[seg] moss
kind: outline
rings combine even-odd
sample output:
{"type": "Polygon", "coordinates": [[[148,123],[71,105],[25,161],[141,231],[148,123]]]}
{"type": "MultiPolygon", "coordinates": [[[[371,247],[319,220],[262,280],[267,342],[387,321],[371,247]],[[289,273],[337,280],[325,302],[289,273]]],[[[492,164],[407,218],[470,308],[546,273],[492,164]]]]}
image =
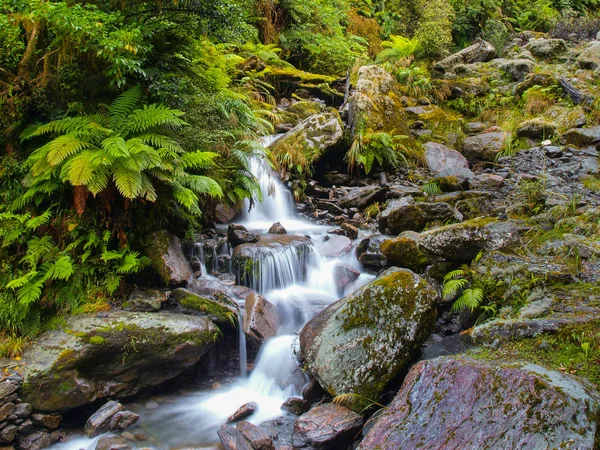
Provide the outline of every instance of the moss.
{"type": "Polygon", "coordinates": [[[105,343],[107,341],[101,336],[93,336],[89,338],[89,343],[95,345],[101,345],[105,343]]]}
{"type": "Polygon", "coordinates": [[[187,295],[178,299],[180,306],[186,309],[206,314],[219,322],[230,322],[232,319],[232,312],[229,308],[225,307],[210,299],[195,295],[187,295]]]}
{"type": "Polygon", "coordinates": [[[146,254],[150,259],[153,267],[157,272],[164,283],[168,284],[170,281],[171,274],[166,265],[163,256],[168,253],[169,243],[169,235],[167,231],[163,231],[152,234],[152,238],[148,242],[146,246],[146,254]]]}
{"type": "Polygon", "coordinates": [[[383,241],[380,245],[380,250],[386,257],[391,264],[417,271],[423,270],[429,264],[429,259],[427,255],[419,249],[417,241],[413,238],[401,235],[393,239],[383,241]]]}

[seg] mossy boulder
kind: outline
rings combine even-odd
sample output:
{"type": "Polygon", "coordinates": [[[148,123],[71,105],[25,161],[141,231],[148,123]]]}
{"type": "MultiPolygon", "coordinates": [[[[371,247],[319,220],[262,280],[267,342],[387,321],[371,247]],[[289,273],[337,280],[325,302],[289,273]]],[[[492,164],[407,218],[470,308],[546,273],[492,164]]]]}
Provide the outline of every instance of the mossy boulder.
{"type": "Polygon", "coordinates": [[[489,133],[485,133],[468,137],[463,141],[463,153],[466,158],[470,160],[481,161],[487,161],[494,162],[497,156],[503,149],[506,143],[510,139],[510,134],[505,132],[493,132],[489,133]]]}
{"type": "Polygon", "coordinates": [[[383,241],[380,246],[380,250],[386,257],[389,264],[395,266],[409,269],[418,272],[420,272],[425,269],[431,260],[430,256],[421,250],[419,246],[419,234],[411,231],[405,231],[395,238],[383,241]]]}
{"type": "Polygon", "coordinates": [[[181,242],[178,237],[166,230],[162,230],[153,234],[147,241],[145,252],[150,259],[153,267],[159,275],[161,279],[165,284],[176,285],[180,285],[186,282],[192,277],[193,273],[188,261],[183,254],[181,242]]]}
{"type": "Polygon", "coordinates": [[[205,318],[163,312],[145,313],[117,311],[100,315],[79,315],[68,317],[62,328],[48,331],[39,336],[24,353],[22,359],[24,379],[20,394],[24,402],[30,403],[35,410],[45,412],[59,412],[87,404],[102,398],[115,398],[131,396],[175,377],[187,369],[195,365],[221,335],[217,326],[205,318]]]}
{"type": "Polygon", "coordinates": [[[436,317],[435,306],[437,295],[434,289],[423,279],[411,271],[394,267],[386,270],[378,278],[325,309],[305,326],[300,335],[300,346],[307,368],[325,390],[333,396],[346,393],[358,394],[371,399],[378,399],[388,384],[405,368],[413,354],[429,336],[433,329],[436,317]]]}
{"type": "Polygon", "coordinates": [[[439,72],[443,73],[451,71],[459,64],[470,64],[489,61],[496,57],[496,50],[493,45],[485,41],[482,41],[478,43],[465,48],[438,62],[434,65],[434,69],[439,72]]]}
{"type": "Polygon", "coordinates": [[[411,448],[441,449],[448,448],[481,449],[514,449],[519,448],[544,449],[563,448],[596,449],[600,406],[599,396],[591,387],[565,374],[532,364],[522,363],[483,362],[466,357],[442,357],[417,363],[408,374],[400,391],[370,430],[358,448],[362,450],[391,450],[411,448]]]}
{"type": "Polygon", "coordinates": [[[397,234],[406,231],[421,231],[429,224],[436,222],[445,222],[449,220],[461,220],[462,217],[458,211],[448,203],[441,202],[425,203],[427,202],[405,204],[402,202],[392,201],[384,211],[380,214],[379,221],[379,228],[380,232],[388,234],[397,234]]]}
{"type": "Polygon", "coordinates": [[[478,253],[482,251],[497,250],[517,244],[519,240],[518,227],[513,221],[500,221],[494,218],[477,218],[460,223],[445,226],[421,233],[420,246],[426,252],[452,262],[469,262],[476,257],[478,253]]]}
{"type": "Polygon", "coordinates": [[[172,297],[179,306],[181,313],[195,315],[206,315],[211,320],[217,323],[231,323],[236,321],[238,313],[237,304],[224,293],[217,298],[210,298],[206,296],[199,295],[185,288],[179,288],[172,291],[172,297]]]}
{"type": "Polygon", "coordinates": [[[573,145],[577,147],[582,148],[594,145],[600,144],[600,126],[593,126],[595,127],[583,128],[574,128],[569,130],[563,134],[563,139],[565,144],[569,145],[573,145]]]}
{"type": "Polygon", "coordinates": [[[146,290],[139,289],[135,289],[129,296],[127,300],[122,304],[122,308],[127,311],[148,312],[155,312],[160,310],[163,304],[167,299],[167,292],[163,291],[150,289],[146,290]]]}
{"type": "Polygon", "coordinates": [[[544,139],[551,138],[556,131],[557,125],[541,118],[534,118],[536,119],[526,120],[517,126],[516,135],[520,137],[539,139],[544,139]]]}
{"type": "Polygon", "coordinates": [[[600,67],[600,41],[591,41],[588,45],[584,51],[578,56],[577,61],[578,66],[584,69],[594,70],[600,67]]]}
{"type": "Polygon", "coordinates": [[[531,41],[527,44],[526,49],[530,51],[534,56],[541,58],[550,58],[555,57],[569,50],[565,41],[561,39],[555,39],[539,38],[531,41]]]}

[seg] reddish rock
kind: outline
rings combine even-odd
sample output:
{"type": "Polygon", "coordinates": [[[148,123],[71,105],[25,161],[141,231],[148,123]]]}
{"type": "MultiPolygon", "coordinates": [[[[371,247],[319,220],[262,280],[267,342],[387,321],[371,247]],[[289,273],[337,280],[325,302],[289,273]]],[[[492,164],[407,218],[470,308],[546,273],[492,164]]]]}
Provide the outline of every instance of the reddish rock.
{"type": "Polygon", "coordinates": [[[271,437],[259,428],[248,422],[240,422],[237,426],[231,425],[224,425],[219,429],[217,433],[225,450],[275,450],[271,437]]]}
{"type": "Polygon", "coordinates": [[[339,449],[350,442],[361,429],[363,422],[362,417],[358,414],[343,406],[330,403],[318,406],[296,419],[293,430],[292,441],[294,448],[323,449],[339,449]]]}
{"type": "Polygon", "coordinates": [[[245,304],[245,313],[243,323],[243,329],[245,334],[260,344],[272,337],[276,336],[280,323],[278,312],[277,308],[260,295],[255,293],[252,293],[247,296],[245,304]]]}
{"type": "Polygon", "coordinates": [[[243,405],[237,410],[228,418],[226,422],[229,423],[239,421],[246,418],[250,416],[255,412],[258,407],[257,403],[253,402],[250,402],[243,405]]]}
{"type": "Polygon", "coordinates": [[[335,265],[334,270],[334,277],[337,287],[341,291],[348,285],[354,281],[360,276],[360,272],[348,264],[340,262],[335,265]]]}

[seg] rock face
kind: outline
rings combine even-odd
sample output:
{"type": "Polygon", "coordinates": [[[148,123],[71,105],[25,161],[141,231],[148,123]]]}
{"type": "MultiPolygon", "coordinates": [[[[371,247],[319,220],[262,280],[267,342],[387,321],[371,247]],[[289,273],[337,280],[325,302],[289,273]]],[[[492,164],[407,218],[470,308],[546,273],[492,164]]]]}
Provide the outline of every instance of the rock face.
{"type": "Polygon", "coordinates": [[[537,119],[527,120],[521,123],[517,128],[516,133],[518,137],[537,138],[547,139],[553,136],[557,128],[556,124],[549,122],[539,118],[535,118],[537,119]]]}
{"type": "Polygon", "coordinates": [[[189,264],[182,251],[181,241],[174,235],[168,231],[164,230],[154,234],[151,238],[146,248],[146,254],[151,259],[153,267],[158,273],[165,284],[180,285],[186,282],[192,277],[193,273],[189,264]]]}
{"type": "Polygon", "coordinates": [[[459,179],[468,179],[474,176],[469,167],[468,161],[460,152],[451,149],[442,144],[432,142],[424,144],[425,157],[428,169],[437,177],[445,177],[450,176],[459,179]]]}
{"type": "Polygon", "coordinates": [[[419,234],[411,231],[405,231],[395,238],[383,241],[380,246],[380,250],[387,257],[388,264],[412,270],[416,272],[420,272],[426,268],[430,261],[430,257],[419,248],[419,234]]]}
{"type": "Polygon", "coordinates": [[[380,232],[388,234],[397,234],[406,231],[421,231],[430,223],[438,221],[444,222],[451,219],[461,220],[462,216],[450,204],[441,202],[437,203],[415,203],[401,206],[397,206],[392,202],[388,208],[380,215],[379,224],[380,232]]]}
{"type": "Polygon", "coordinates": [[[435,70],[442,72],[442,73],[450,71],[457,65],[462,64],[470,64],[478,62],[484,62],[492,60],[496,55],[496,51],[494,46],[488,42],[482,41],[481,43],[477,43],[458,52],[438,62],[434,66],[435,70]]]}
{"type": "Polygon", "coordinates": [[[44,332],[23,355],[24,379],[20,395],[38,411],[51,412],[62,411],[89,403],[100,398],[134,395],[146,388],[157,385],[178,375],[195,364],[220,335],[218,328],[206,318],[158,312],[151,313],[111,312],[102,317],[87,315],[69,316],[63,328],[44,332]]]}
{"type": "Polygon", "coordinates": [[[541,38],[530,41],[525,48],[530,51],[534,56],[542,58],[548,58],[556,56],[561,53],[567,51],[567,46],[564,40],[560,39],[551,39],[541,38]]]}
{"type": "Polygon", "coordinates": [[[353,189],[338,202],[344,208],[349,208],[354,207],[362,209],[377,201],[382,201],[385,197],[386,189],[379,186],[366,186],[353,189]]]}
{"type": "Polygon", "coordinates": [[[418,348],[430,334],[434,326],[436,293],[427,282],[409,270],[396,268],[390,268],[382,273],[378,278],[346,297],[329,306],[306,325],[300,335],[301,350],[310,372],[332,396],[347,393],[354,393],[376,400],[389,382],[405,367],[413,351],[418,348]]]}
{"type": "Polygon", "coordinates": [[[285,154],[291,149],[297,152],[300,148],[306,160],[312,163],[316,162],[330,149],[336,146],[341,140],[343,136],[343,132],[340,118],[337,112],[328,111],[323,113],[311,116],[302,121],[283,136],[274,142],[269,149],[275,154],[285,154]]]}
{"type": "Polygon", "coordinates": [[[504,132],[494,132],[492,133],[485,133],[468,137],[463,141],[463,153],[469,160],[495,161],[497,155],[503,148],[510,135],[504,132]]]}
{"type": "Polygon", "coordinates": [[[598,426],[596,422],[600,408],[599,400],[596,393],[566,375],[531,364],[490,364],[463,357],[443,357],[418,363],[409,373],[399,393],[369,432],[358,448],[362,450],[393,450],[407,448],[447,449],[452,448],[474,449],[517,448],[546,449],[559,448],[567,443],[569,448],[594,449],[598,426]]]}
{"type": "Polygon", "coordinates": [[[577,64],[583,69],[587,69],[594,70],[600,67],[600,41],[594,41],[589,43],[586,49],[581,53],[577,59],[577,64]]]}
{"type": "Polygon", "coordinates": [[[263,297],[257,294],[253,293],[246,298],[245,305],[245,313],[243,323],[243,329],[245,334],[253,339],[258,343],[262,343],[272,337],[276,336],[280,323],[277,308],[263,297]]]}
{"type": "Polygon", "coordinates": [[[421,234],[420,245],[423,250],[446,260],[456,262],[470,262],[481,250],[497,250],[518,243],[518,234],[515,225],[509,221],[499,221],[495,219],[475,219],[434,229],[421,234]]]}
{"type": "Polygon", "coordinates": [[[339,449],[350,443],[355,435],[360,431],[363,421],[362,417],[344,406],[332,404],[331,403],[318,406],[296,419],[293,430],[292,439],[294,449],[339,449]]]}

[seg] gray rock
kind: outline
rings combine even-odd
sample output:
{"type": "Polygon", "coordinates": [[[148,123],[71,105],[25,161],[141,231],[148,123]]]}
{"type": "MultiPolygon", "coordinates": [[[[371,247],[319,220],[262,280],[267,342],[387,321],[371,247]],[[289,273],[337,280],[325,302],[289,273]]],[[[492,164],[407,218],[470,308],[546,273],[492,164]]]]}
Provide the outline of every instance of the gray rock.
{"type": "Polygon", "coordinates": [[[0,431],[0,443],[5,444],[11,443],[15,438],[17,434],[18,429],[17,426],[9,424],[4,428],[0,431]]]}
{"type": "Polygon", "coordinates": [[[246,298],[245,305],[245,313],[243,321],[243,332],[257,343],[262,344],[267,340],[277,335],[277,331],[280,325],[280,322],[277,307],[258,294],[252,293],[246,298]]]}
{"type": "Polygon", "coordinates": [[[271,234],[287,234],[287,232],[280,222],[276,222],[269,228],[268,233],[271,234]]]}
{"type": "Polygon", "coordinates": [[[328,172],[324,177],[326,184],[330,186],[343,186],[351,180],[351,176],[347,174],[343,173],[335,172],[328,172]]]}
{"type": "Polygon", "coordinates": [[[180,285],[188,281],[193,275],[192,270],[182,251],[181,241],[174,235],[168,231],[164,230],[153,234],[146,245],[146,254],[151,259],[153,267],[158,273],[165,284],[180,285]]]}
{"type": "Polygon", "coordinates": [[[243,421],[237,424],[237,426],[224,424],[217,433],[225,450],[275,450],[271,437],[259,428],[251,423],[243,421]]]}
{"type": "Polygon", "coordinates": [[[551,58],[556,56],[567,51],[568,48],[564,40],[560,39],[552,39],[540,38],[532,40],[526,45],[526,49],[530,51],[534,56],[541,58],[551,58]]]}
{"type": "Polygon", "coordinates": [[[523,79],[526,75],[533,71],[535,64],[531,60],[527,59],[517,59],[515,60],[496,60],[499,67],[502,71],[506,73],[515,81],[519,81],[523,79]]]}
{"type": "Polygon", "coordinates": [[[484,62],[489,61],[496,57],[496,51],[494,46],[488,42],[482,41],[482,42],[475,44],[460,51],[438,62],[434,66],[434,68],[442,73],[450,71],[458,64],[470,64],[478,62],[484,62]]]}
{"type": "Polygon", "coordinates": [[[553,136],[557,128],[556,124],[537,117],[536,119],[527,120],[520,123],[516,131],[516,136],[521,137],[539,139],[547,139],[553,136]]]}
{"type": "Polygon", "coordinates": [[[1,406],[0,407],[0,422],[6,420],[15,410],[15,405],[12,403],[6,403],[1,406]]]}
{"type": "Polygon", "coordinates": [[[126,439],[120,436],[116,436],[112,435],[113,436],[104,436],[99,439],[96,445],[95,450],[126,450],[131,449],[126,439]]]}
{"type": "Polygon", "coordinates": [[[504,178],[498,175],[494,174],[483,173],[479,173],[469,180],[469,187],[476,190],[481,189],[491,189],[495,190],[501,187],[504,182],[504,178]]]}
{"type": "Polygon", "coordinates": [[[123,405],[115,401],[109,401],[94,413],[87,421],[85,425],[84,431],[86,435],[91,438],[110,430],[111,421],[116,414],[124,410],[123,405]]]}
{"type": "Polygon", "coordinates": [[[214,294],[210,297],[197,294],[190,290],[183,288],[178,288],[172,291],[172,298],[178,305],[181,311],[185,314],[206,316],[216,323],[224,324],[229,323],[237,318],[238,312],[237,303],[224,293],[214,294]]]}
{"type": "Polygon", "coordinates": [[[120,411],[113,415],[110,421],[109,429],[112,431],[122,431],[138,422],[140,415],[136,414],[131,411],[120,411]]]}
{"type": "Polygon", "coordinates": [[[334,268],[334,278],[339,291],[342,292],[344,288],[354,281],[360,276],[360,272],[348,264],[341,262],[337,262],[334,268]]]}
{"type": "Polygon", "coordinates": [[[167,293],[159,290],[147,290],[135,289],[129,296],[127,301],[123,303],[122,308],[127,311],[148,312],[155,312],[160,310],[163,302],[167,301],[167,293]]]}
{"type": "Polygon", "coordinates": [[[387,238],[382,235],[372,235],[362,240],[356,248],[356,254],[357,258],[364,266],[379,269],[385,266],[387,261],[385,255],[380,250],[380,244],[387,238]]]}
{"type": "Polygon", "coordinates": [[[336,405],[331,403],[318,406],[312,409],[308,412],[297,419],[294,423],[292,442],[295,449],[339,449],[350,443],[361,427],[363,423],[362,417],[344,406],[336,405]]]}
{"type": "Polygon", "coordinates": [[[463,141],[463,153],[468,159],[494,162],[498,153],[502,150],[506,142],[510,137],[509,133],[501,132],[493,132],[491,133],[485,133],[468,137],[463,141]]]}
{"type": "Polygon", "coordinates": [[[473,174],[469,168],[467,159],[459,152],[448,148],[445,145],[433,142],[425,143],[424,147],[426,163],[429,170],[437,177],[454,177],[460,180],[472,178],[473,174]]]}
{"type": "Polygon", "coordinates": [[[0,382],[0,399],[3,399],[8,396],[15,392],[18,389],[19,385],[10,381],[6,380],[7,381],[0,382]]]}
{"type": "Polygon", "coordinates": [[[379,229],[381,233],[390,234],[397,234],[406,231],[421,231],[429,224],[433,222],[445,222],[452,219],[461,221],[462,217],[452,206],[447,203],[440,202],[432,203],[416,203],[405,205],[400,205],[391,201],[389,205],[380,215],[379,222],[379,229]]]}
{"type": "Polygon", "coordinates": [[[316,246],[321,256],[328,258],[337,258],[344,255],[348,253],[352,250],[352,241],[348,238],[344,236],[334,235],[326,235],[324,239],[316,242],[316,246]]]}
{"type": "Polygon", "coordinates": [[[235,247],[236,246],[248,243],[257,243],[260,239],[260,235],[255,233],[249,233],[243,225],[235,224],[228,225],[227,238],[231,245],[235,247]]]}
{"type": "Polygon", "coordinates": [[[384,199],[386,192],[386,188],[378,186],[366,186],[364,187],[354,188],[338,202],[342,208],[351,208],[353,207],[363,209],[371,204],[384,199]]]}
{"type": "Polygon", "coordinates": [[[587,69],[594,70],[600,67],[600,42],[594,41],[589,43],[586,49],[581,53],[577,59],[577,64],[583,69],[587,69]]]}
{"type": "Polygon", "coordinates": [[[13,413],[16,417],[22,419],[22,418],[26,418],[30,416],[32,412],[32,408],[30,404],[28,403],[18,403],[20,404],[16,404],[13,413]]]}
{"type": "Polygon", "coordinates": [[[573,145],[580,148],[585,148],[600,143],[600,126],[594,126],[596,127],[582,128],[576,128],[568,130],[567,132],[563,134],[563,139],[566,145],[573,145]]]}
{"type": "Polygon", "coordinates": [[[64,438],[65,437],[65,433],[61,431],[55,431],[51,432],[41,431],[38,430],[26,435],[19,435],[17,438],[18,447],[23,450],[40,450],[46,448],[64,438]]]}
{"type": "Polygon", "coordinates": [[[281,409],[285,410],[295,415],[301,415],[305,413],[309,410],[310,405],[305,399],[296,397],[290,397],[281,405],[281,409]]]}

